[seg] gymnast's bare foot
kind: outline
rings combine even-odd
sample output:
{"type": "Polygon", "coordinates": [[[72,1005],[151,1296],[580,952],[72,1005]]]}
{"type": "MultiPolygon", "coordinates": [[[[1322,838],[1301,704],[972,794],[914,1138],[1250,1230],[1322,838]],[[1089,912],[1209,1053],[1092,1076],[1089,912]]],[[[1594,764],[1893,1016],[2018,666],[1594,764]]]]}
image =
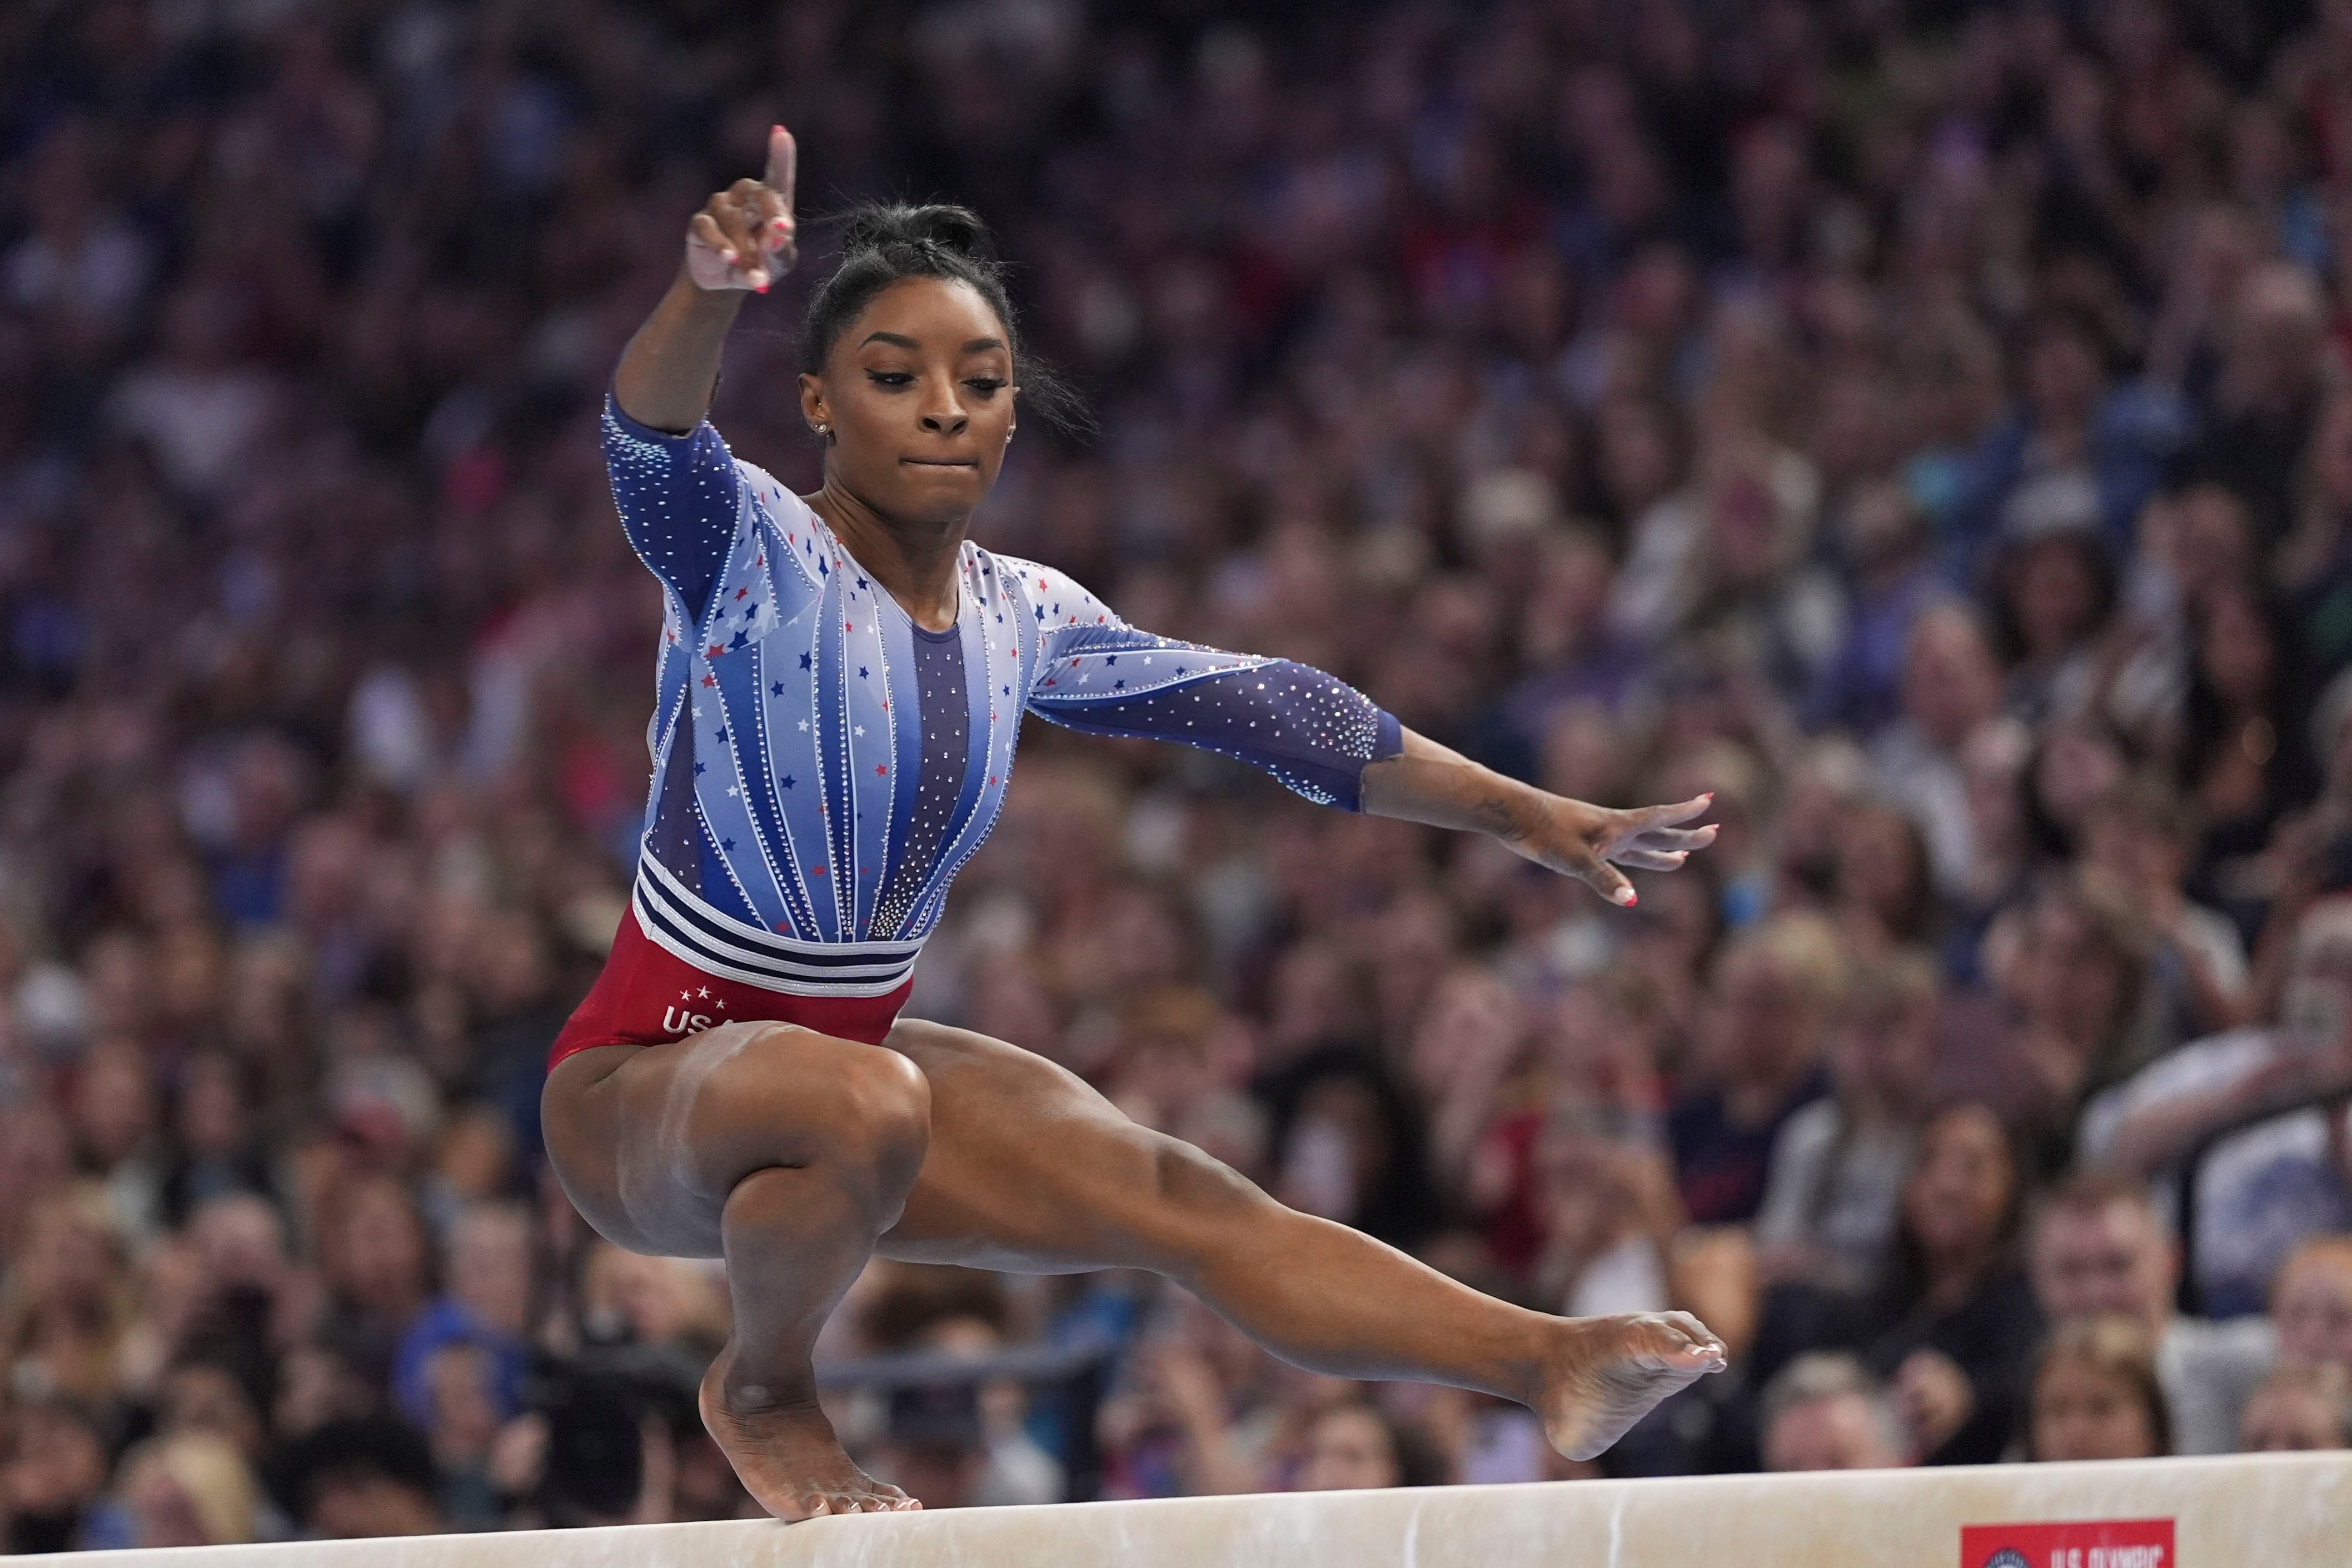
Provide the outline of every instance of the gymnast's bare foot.
{"type": "Polygon", "coordinates": [[[1552,1340],[1536,1374],[1533,1396],[1527,1401],[1543,1420],[1549,1439],[1562,1455],[1578,1461],[1602,1454],[1656,1404],[1707,1374],[1723,1370],[1728,1362],[1725,1347],[1698,1320],[1685,1312],[1554,1320],[1552,1340]]]}
{"type": "Polygon", "coordinates": [[[699,1408],[706,1427],[754,1500],[777,1518],[789,1522],[825,1514],[911,1511],[921,1505],[898,1489],[868,1478],[846,1455],[816,1403],[765,1404],[765,1390],[727,1387],[733,1350],[731,1340],[709,1369],[699,1389],[699,1408]]]}

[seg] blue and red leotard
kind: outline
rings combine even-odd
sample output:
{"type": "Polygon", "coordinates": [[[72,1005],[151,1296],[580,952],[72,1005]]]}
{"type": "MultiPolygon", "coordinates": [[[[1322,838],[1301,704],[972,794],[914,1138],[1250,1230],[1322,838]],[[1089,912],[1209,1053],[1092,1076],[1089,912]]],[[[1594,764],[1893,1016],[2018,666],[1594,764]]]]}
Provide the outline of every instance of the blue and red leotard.
{"type": "Polygon", "coordinates": [[[1402,749],[1398,721],[1337,678],[1292,662],[1218,652],[1135,630],[1064,573],[963,544],[956,626],[928,632],[867,578],[819,516],[758,467],[735,459],[709,423],[680,437],[637,425],[608,400],[602,428],[613,492],[627,538],[665,590],[656,709],[647,735],[655,768],[631,908],[603,977],[556,1041],[552,1061],[594,1044],[657,1042],[730,1020],[774,1018],[878,1043],[910,988],[912,968],[956,873],[987,837],[1002,804],[1024,711],[1095,734],[1180,740],[1255,764],[1310,800],[1356,810],[1361,768],[1402,749]]]}

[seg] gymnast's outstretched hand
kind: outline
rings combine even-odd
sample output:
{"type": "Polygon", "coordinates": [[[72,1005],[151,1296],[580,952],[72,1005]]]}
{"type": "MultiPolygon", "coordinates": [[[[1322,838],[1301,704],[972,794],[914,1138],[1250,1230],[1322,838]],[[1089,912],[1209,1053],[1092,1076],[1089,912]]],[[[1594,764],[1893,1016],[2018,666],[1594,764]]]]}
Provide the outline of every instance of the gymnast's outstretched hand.
{"type": "Polygon", "coordinates": [[[1692,853],[1715,841],[1716,826],[1682,827],[1711,806],[1711,794],[1676,804],[1619,810],[1557,796],[1495,772],[1409,730],[1401,754],[1366,766],[1361,778],[1361,804],[1366,812],[1488,834],[1530,861],[1580,880],[1614,904],[1631,906],[1637,894],[1619,867],[1658,872],[1677,870],[1692,853]]]}

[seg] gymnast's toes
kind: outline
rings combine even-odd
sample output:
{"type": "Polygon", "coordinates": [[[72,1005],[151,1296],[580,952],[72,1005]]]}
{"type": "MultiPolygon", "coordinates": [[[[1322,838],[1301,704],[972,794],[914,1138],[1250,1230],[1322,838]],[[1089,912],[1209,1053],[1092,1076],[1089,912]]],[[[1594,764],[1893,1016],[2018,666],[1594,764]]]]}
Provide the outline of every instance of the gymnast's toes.
{"type": "Polygon", "coordinates": [[[1598,1457],[1664,1399],[1708,1373],[1722,1370],[1727,1358],[1721,1342],[1686,1313],[1665,1313],[1559,1321],[1528,1403],[1537,1410],[1556,1449],[1579,1461],[1598,1457]]]}

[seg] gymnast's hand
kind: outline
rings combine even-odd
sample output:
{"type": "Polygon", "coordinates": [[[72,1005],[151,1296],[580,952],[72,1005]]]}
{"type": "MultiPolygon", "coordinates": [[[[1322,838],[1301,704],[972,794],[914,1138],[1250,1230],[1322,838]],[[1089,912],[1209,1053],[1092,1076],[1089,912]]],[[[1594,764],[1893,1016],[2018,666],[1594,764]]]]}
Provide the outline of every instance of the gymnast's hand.
{"type": "Polygon", "coordinates": [[[770,131],[765,173],[761,180],[739,179],[726,190],[715,193],[690,222],[686,250],[686,269],[695,285],[707,291],[737,290],[767,291],[796,261],[796,224],[793,210],[796,168],[796,145],[792,134],[780,124],[770,131]]]}
{"type": "Polygon", "coordinates": [[[1688,829],[1678,826],[1703,813],[1712,802],[1711,793],[1678,804],[1617,810],[1547,793],[1487,768],[1409,730],[1401,754],[1366,766],[1361,778],[1361,807],[1368,813],[1487,833],[1516,852],[1548,868],[1577,878],[1616,904],[1635,904],[1635,891],[1618,867],[1660,872],[1675,871],[1692,853],[1715,841],[1715,824],[1688,829]]]}
{"type": "Polygon", "coordinates": [[[1635,891],[1618,867],[1659,872],[1678,870],[1693,852],[1713,842],[1717,829],[1713,823],[1689,830],[1677,826],[1705,812],[1712,803],[1711,793],[1677,804],[1626,810],[1609,809],[1531,790],[1538,798],[1526,811],[1525,824],[1495,835],[1515,852],[1550,869],[1574,876],[1613,903],[1629,907],[1637,901],[1635,891]]]}

